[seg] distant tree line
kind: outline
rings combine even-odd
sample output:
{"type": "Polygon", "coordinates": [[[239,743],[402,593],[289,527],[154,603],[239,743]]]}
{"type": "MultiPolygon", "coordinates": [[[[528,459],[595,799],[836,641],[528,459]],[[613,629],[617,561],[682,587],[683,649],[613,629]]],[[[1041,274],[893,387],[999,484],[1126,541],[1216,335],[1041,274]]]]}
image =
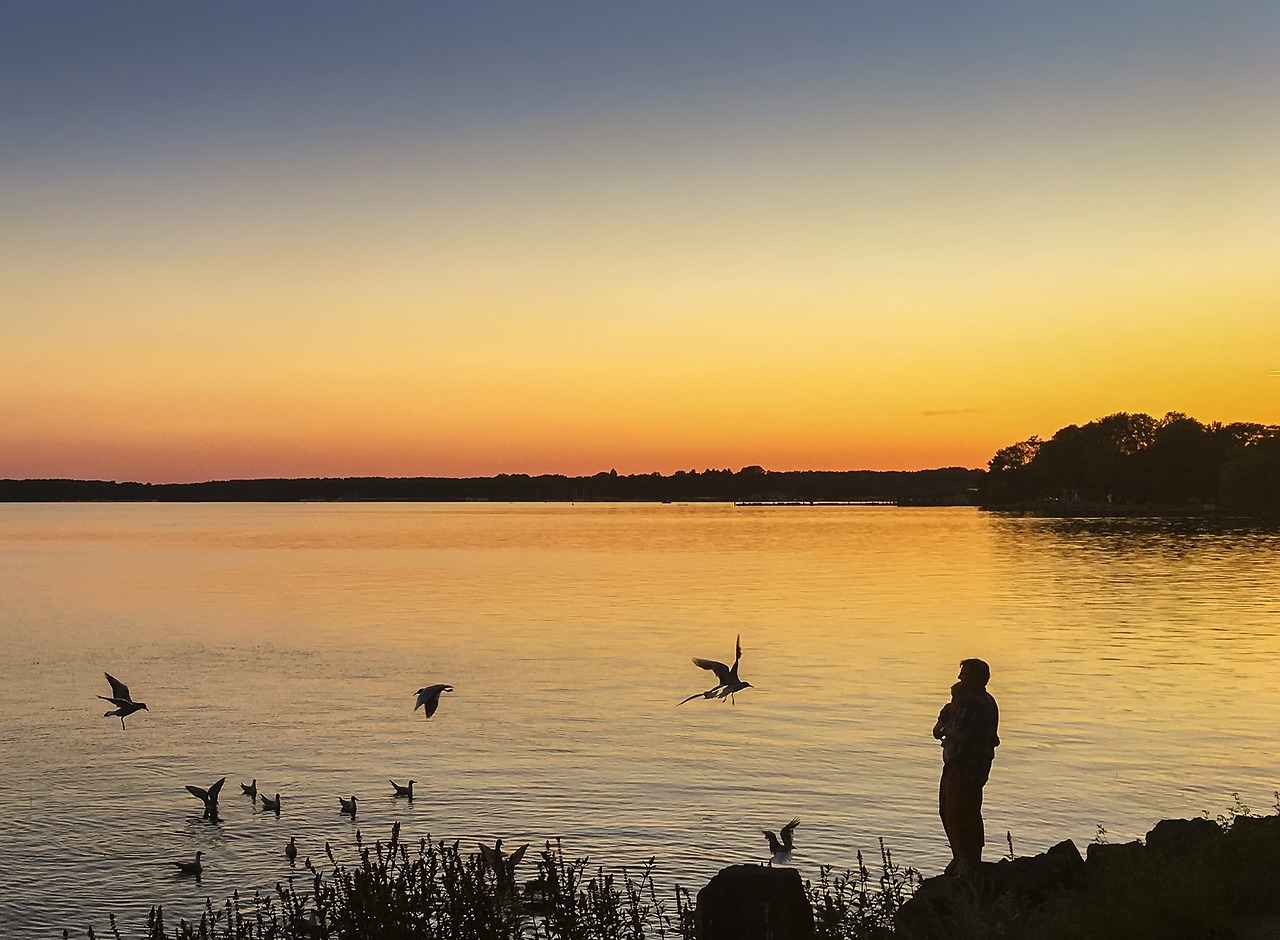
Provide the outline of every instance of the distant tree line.
{"type": "Polygon", "coordinates": [[[1204,424],[1179,412],[1168,412],[1163,418],[1120,412],[1084,424],[1065,426],[1046,441],[1034,436],[998,450],[989,462],[982,503],[989,508],[1048,501],[1071,505],[1088,504],[1214,508],[1245,512],[1280,512],[1280,426],[1252,423],[1204,424]]]}
{"type": "Polygon", "coordinates": [[[233,480],[183,484],[169,484],[55,479],[39,480],[0,480],[0,502],[76,501],[246,502],[333,501],[788,501],[878,501],[925,505],[974,504],[985,472],[957,467],[919,471],[768,471],[757,465],[734,471],[730,469],[623,475],[612,471],[583,476],[507,474],[467,478],[423,477],[398,478],[378,477],[233,480]]]}

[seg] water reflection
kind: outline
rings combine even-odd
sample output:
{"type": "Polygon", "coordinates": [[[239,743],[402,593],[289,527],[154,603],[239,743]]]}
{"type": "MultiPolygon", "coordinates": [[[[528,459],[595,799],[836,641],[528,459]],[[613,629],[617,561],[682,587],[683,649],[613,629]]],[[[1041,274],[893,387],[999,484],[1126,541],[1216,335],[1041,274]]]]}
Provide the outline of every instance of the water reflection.
{"type": "Polygon", "coordinates": [[[937,871],[949,856],[935,815],[939,751],[929,732],[961,658],[978,654],[992,664],[1003,741],[985,794],[989,832],[1012,830],[1020,851],[1031,852],[1069,836],[1086,843],[1103,822],[1116,840],[1142,834],[1156,818],[1220,810],[1233,790],[1264,806],[1280,776],[1274,755],[1280,537],[1261,527],[1139,520],[1047,520],[948,510],[824,507],[312,505],[298,506],[0,506],[0,700],[9,724],[0,755],[11,769],[0,792],[11,844],[0,857],[0,919],[22,931],[104,924],[108,910],[133,925],[159,900],[171,917],[296,876],[281,848],[291,839],[319,865],[326,840],[349,862],[356,823],[338,814],[337,794],[359,797],[359,829],[380,838],[399,820],[407,836],[517,845],[563,836],[567,852],[633,868],[655,854],[659,881],[697,885],[725,863],[769,859],[760,831],[800,817],[802,837],[790,863],[811,877],[820,864],[846,865],[883,835],[899,860],[937,871]],[[753,688],[732,706],[714,700],[676,709],[696,672],[689,662],[740,635],[753,688]],[[211,826],[185,789],[227,775],[285,795],[281,814],[229,799],[211,826]],[[149,713],[112,732],[92,694],[106,669],[147,694],[149,713]],[[414,689],[439,676],[456,690],[430,722],[414,713],[414,689]],[[174,877],[172,862],[205,852],[201,883],[174,877]],[[418,779],[416,800],[397,799],[387,779],[418,779]]]}

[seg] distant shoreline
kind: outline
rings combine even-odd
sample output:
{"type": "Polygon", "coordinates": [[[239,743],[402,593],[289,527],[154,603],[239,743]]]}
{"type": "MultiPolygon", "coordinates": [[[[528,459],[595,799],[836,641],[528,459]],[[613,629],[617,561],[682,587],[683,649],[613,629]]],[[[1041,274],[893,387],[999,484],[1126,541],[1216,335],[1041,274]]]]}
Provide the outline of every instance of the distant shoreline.
{"type": "Polygon", "coordinates": [[[468,478],[425,477],[283,478],[163,484],[72,479],[0,480],[0,502],[625,502],[715,502],[765,504],[842,504],[975,505],[986,471],[959,468],[913,471],[768,471],[756,466],[741,469],[622,475],[612,471],[585,476],[507,474],[468,478]]]}

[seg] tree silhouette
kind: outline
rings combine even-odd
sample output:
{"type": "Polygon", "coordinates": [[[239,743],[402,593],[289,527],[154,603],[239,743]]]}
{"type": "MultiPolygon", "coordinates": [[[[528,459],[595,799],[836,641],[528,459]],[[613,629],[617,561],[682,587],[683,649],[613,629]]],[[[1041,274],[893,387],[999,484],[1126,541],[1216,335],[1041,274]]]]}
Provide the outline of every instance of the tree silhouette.
{"type": "Polygon", "coordinates": [[[1045,442],[1036,437],[999,449],[990,461],[982,504],[992,506],[1032,501],[1068,504],[1109,504],[1202,507],[1220,504],[1237,511],[1271,511],[1280,500],[1280,486],[1276,481],[1280,427],[1254,423],[1204,424],[1180,412],[1169,412],[1162,418],[1119,412],[1079,426],[1064,426],[1045,442]]]}

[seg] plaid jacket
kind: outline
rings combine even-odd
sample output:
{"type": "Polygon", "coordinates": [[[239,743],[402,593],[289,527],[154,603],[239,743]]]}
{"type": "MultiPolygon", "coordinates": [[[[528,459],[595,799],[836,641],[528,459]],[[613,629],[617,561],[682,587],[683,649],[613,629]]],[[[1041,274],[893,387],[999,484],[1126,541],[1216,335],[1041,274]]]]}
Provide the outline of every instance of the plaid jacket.
{"type": "Polygon", "coordinates": [[[999,713],[996,700],[983,688],[975,693],[961,697],[944,709],[945,719],[945,737],[944,758],[948,766],[981,773],[985,777],[1000,741],[998,735],[999,713]]]}

